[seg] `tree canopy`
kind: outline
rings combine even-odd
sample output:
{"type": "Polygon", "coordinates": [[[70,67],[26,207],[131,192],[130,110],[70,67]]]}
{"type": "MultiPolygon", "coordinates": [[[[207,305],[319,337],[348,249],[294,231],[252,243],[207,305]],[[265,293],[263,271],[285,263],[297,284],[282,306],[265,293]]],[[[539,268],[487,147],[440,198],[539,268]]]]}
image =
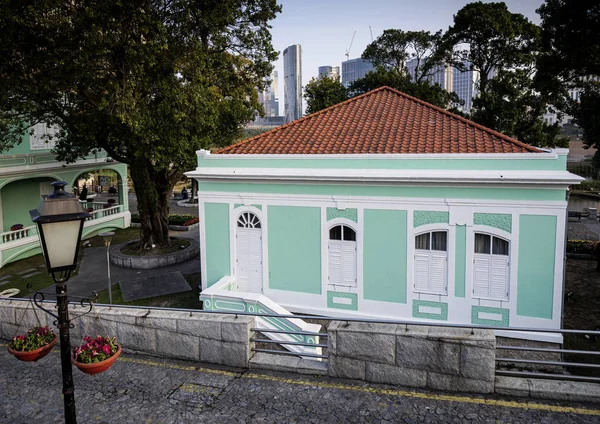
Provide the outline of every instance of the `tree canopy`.
{"type": "Polygon", "coordinates": [[[346,89],[340,81],[339,77],[333,78],[324,76],[317,79],[312,77],[311,81],[305,86],[304,92],[304,96],[307,102],[307,108],[306,113],[311,114],[348,99],[348,94],[346,89]]]}
{"type": "Polygon", "coordinates": [[[116,160],[128,164],[136,193],[142,226],[141,233],[141,248],[168,244],[168,196],[184,172],[195,167],[195,150],[226,145],[233,140],[243,122],[251,120],[260,109],[256,88],[263,88],[277,54],[272,47],[269,23],[281,9],[274,0],[196,0],[166,1],[124,0],[120,2],[105,0],[66,2],[53,1],[32,3],[1,0],[0,27],[0,129],[0,151],[19,143],[24,132],[33,124],[44,122],[62,128],[56,135],[56,152],[60,160],[72,162],[96,149],[103,149],[116,160]]]}
{"type": "Polygon", "coordinates": [[[465,5],[454,17],[454,23],[443,36],[439,54],[446,58],[447,63],[462,71],[474,71],[478,73],[477,95],[474,100],[470,118],[476,122],[535,146],[564,146],[567,141],[557,136],[560,132],[558,124],[550,125],[544,121],[543,116],[554,99],[548,92],[540,91],[533,81],[536,71],[536,59],[541,47],[541,36],[539,27],[520,14],[510,12],[504,2],[491,3],[476,2],[465,5]]]}
{"type": "MultiPolygon", "coordinates": [[[[547,0],[538,10],[542,20],[542,53],[538,59],[538,68],[537,83],[541,89],[554,93],[556,97],[563,96],[557,105],[574,117],[574,122],[582,128],[584,142],[589,147],[600,147],[600,3],[592,0],[547,0]],[[579,93],[579,99],[568,96],[568,90],[574,90],[579,93]]],[[[598,152],[596,159],[600,161],[598,152]]]]}

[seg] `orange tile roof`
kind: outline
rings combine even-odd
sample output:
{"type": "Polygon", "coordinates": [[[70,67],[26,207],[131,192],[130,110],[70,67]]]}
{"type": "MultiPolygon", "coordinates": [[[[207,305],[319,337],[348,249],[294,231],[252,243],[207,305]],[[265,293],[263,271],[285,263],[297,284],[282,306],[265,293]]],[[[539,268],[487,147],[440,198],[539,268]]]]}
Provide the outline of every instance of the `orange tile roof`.
{"type": "Polygon", "coordinates": [[[538,153],[543,151],[519,141],[389,87],[382,87],[343,102],[217,151],[216,154],[365,154],[434,153],[538,153]]]}

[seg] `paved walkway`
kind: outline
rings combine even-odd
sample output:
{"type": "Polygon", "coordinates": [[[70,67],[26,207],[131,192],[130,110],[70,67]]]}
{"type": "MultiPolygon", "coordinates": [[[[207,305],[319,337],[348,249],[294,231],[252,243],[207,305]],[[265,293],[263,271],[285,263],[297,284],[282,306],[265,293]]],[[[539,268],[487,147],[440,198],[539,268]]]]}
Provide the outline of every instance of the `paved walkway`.
{"type": "MultiPolygon", "coordinates": [[[[77,416],[80,423],[289,423],[301,422],[322,423],[465,423],[598,423],[600,419],[599,405],[584,405],[549,402],[534,402],[509,398],[443,394],[408,390],[347,380],[301,376],[282,373],[267,373],[210,367],[203,364],[123,354],[111,369],[94,377],[85,375],[74,369],[77,416]]],[[[57,348],[37,363],[24,363],[13,359],[5,350],[6,343],[0,341],[0,423],[61,423],[63,409],[59,356],[57,348]]]]}

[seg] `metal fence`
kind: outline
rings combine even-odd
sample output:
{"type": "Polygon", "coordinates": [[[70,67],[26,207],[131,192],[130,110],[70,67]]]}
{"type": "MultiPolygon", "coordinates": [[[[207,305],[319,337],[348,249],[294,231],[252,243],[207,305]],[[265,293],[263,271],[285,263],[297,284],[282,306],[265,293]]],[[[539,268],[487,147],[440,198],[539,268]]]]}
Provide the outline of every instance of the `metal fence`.
{"type": "MultiPolygon", "coordinates": [[[[496,375],[579,381],[600,382],[600,332],[595,330],[553,329],[512,327],[508,328],[501,327],[431,322],[416,322],[392,319],[374,318],[361,318],[306,315],[259,314],[246,312],[210,311],[177,308],[97,304],[97,306],[147,310],[186,312],[191,314],[200,313],[245,316],[256,316],[282,318],[292,318],[313,321],[337,321],[390,324],[410,326],[422,326],[469,329],[473,335],[476,329],[499,330],[521,332],[532,334],[539,333],[559,334],[564,337],[577,338],[584,340],[598,341],[595,347],[599,350],[567,349],[563,345],[548,343],[552,346],[530,346],[526,340],[512,339],[518,342],[512,345],[496,344],[496,375]],[[525,354],[519,358],[519,353],[525,354]]],[[[279,344],[320,347],[326,349],[329,343],[310,344],[302,342],[280,341],[255,336],[250,340],[256,343],[268,345],[279,344]]],[[[328,336],[326,332],[321,333],[302,331],[274,330],[252,327],[255,333],[276,333],[292,335],[314,336],[322,339],[328,336]]],[[[254,352],[261,352],[322,359],[327,359],[327,353],[321,355],[263,348],[253,348],[254,352]]],[[[25,301],[29,302],[29,299],[15,298],[7,298],[4,300],[25,301]]],[[[51,299],[44,301],[54,303],[51,299]]]]}

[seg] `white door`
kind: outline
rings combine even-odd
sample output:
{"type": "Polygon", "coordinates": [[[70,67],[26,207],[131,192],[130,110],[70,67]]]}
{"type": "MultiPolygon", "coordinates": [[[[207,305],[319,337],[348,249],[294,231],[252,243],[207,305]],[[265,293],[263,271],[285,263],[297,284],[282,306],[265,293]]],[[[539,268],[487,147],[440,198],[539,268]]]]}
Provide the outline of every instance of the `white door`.
{"type": "Polygon", "coordinates": [[[236,279],[240,291],[256,293],[262,293],[262,231],[260,222],[256,216],[250,212],[246,212],[241,214],[238,220],[236,230],[236,279]]]}

